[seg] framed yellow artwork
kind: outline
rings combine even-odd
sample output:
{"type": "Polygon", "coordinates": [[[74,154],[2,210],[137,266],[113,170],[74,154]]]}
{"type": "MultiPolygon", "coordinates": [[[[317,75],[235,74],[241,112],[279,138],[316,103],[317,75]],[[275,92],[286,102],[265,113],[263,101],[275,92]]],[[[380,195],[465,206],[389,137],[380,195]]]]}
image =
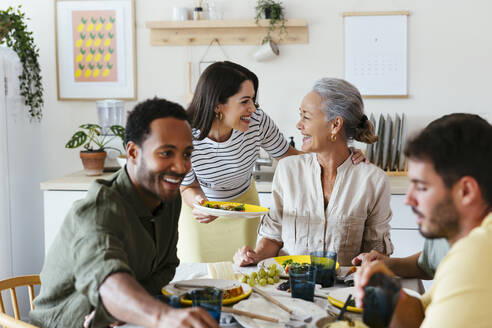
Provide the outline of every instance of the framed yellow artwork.
{"type": "Polygon", "coordinates": [[[135,19],[134,0],[100,0],[96,1],[74,0],[55,0],[56,22],[55,26],[57,70],[57,91],[59,100],[90,100],[111,98],[116,99],[136,99],[136,58],[135,35],[135,19]]]}

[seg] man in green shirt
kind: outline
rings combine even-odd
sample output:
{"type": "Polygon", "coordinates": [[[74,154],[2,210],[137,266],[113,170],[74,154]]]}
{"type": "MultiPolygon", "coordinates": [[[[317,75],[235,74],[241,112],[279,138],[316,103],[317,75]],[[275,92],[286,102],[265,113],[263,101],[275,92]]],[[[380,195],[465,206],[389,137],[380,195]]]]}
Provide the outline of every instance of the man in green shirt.
{"type": "Polygon", "coordinates": [[[42,327],[105,327],[117,321],[127,322],[146,327],[213,327],[218,325],[207,312],[200,308],[174,309],[159,301],[153,295],[160,294],[160,289],[172,279],[179,261],[176,252],[178,221],[181,204],[179,189],[180,183],[191,167],[192,135],[185,111],[180,105],[161,99],[154,98],[138,104],[128,117],[126,128],[126,151],[128,160],[126,166],[107,180],[97,180],[91,185],[85,198],[74,203],[48,252],[41,275],[41,291],[35,302],[35,309],[29,314],[33,323],[42,327]]]}

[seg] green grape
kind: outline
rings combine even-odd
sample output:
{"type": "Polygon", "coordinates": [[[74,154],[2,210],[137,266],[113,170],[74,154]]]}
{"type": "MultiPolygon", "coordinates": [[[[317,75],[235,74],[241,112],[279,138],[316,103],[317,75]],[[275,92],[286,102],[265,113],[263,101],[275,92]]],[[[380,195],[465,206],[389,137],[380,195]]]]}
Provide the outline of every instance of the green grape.
{"type": "Polygon", "coordinates": [[[267,276],[267,273],[262,267],[259,271],[259,275],[262,279],[263,278],[267,276]]]}
{"type": "Polygon", "coordinates": [[[274,284],[274,279],[270,277],[269,277],[267,281],[269,285],[270,283],[270,285],[274,284]]]}
{"type": "Polygon", "coordinates": [[[279,268],[276,269],[276,274],[279,275],[282,273],[282,270],[279,268]]]}
{"type": "Polygon", "coordinates": [[[256,280],[254,279],[250,279],[248,283],[250,285],[248,286],[254,287],[256,284],[256,280]]]}
{"type": "Polygon", "coordinates": [[[273,278],[277,273],[275,268],[274,270],[270,270],[268,273],[268,276],[273,278]]]}
{"type": "Polygon", "coordinates": [[[262,286],[266,286],[267,282],[267,279],[263,278],[262,277],[259,281],[259,284],[262,286]]]}
{"type": "Polygon", "coordinates": [[[279,282],[280,279],[278,275],[277,275],[273,277],[273,279],[275,283],[279,282]]]}
{"type": "Polygon", "coordinates": [[[248,275],[244,274],[243,273],[242,280],[241,279],[242,283],[248,283],[249,277],[248,275]]]}
{"type": "Polygon", "coordinates": [[[278,266],[274,263],[269,266],[268,267],[269,270],[276,269],[277,267],[278,266]]]}
{"type": "Polygon", "coordinates": [[[254,279],[258,278],[257,277],[257,272],[252,272],[251,274],[251,278],[254,279]]]}

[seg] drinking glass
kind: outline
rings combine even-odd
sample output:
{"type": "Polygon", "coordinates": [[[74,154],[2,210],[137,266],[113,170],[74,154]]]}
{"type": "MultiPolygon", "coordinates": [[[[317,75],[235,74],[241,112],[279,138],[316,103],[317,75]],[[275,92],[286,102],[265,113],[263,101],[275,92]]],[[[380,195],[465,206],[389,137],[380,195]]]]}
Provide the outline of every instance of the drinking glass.
{"type": "Polygon", "coordinates": [[[289,276],[290,280],[291,294],[292,298],[300,298],[309,301],[313,301],[314,296],[315,282],[315,277],[316,273],[312,265],[304,265],[292,266],[292,264],[289,268],[289,276]]]}
{"type": "Polygon", "coordinates": [[[395,308],[399,298],[401,285],[399,279],[390,277],[381,273],[375,273],[370,279],[369,283],[364,287],[363,310],[363,322],[373,328],[381,328],[388,327],[390,323],[394,309],[395,308]]]}
{"type": "Polygon", "coordinates": [[[210,315],[218,322],[220,321],[223,293],[222,289],[212,287],[208,287],[203,289],[196,289],[191,292],[192,304],[193,307],[199,306],[207,310],[210,315]]]}
{"type": "Polygon", "coordinates": [[[319,251],[310,253],[311,261],[311,265],[315,267],[316,273],[316,283],[322,285],[322,287],[331,287],[335,284],[337,254],[336,252],[324,251],[319,251]]]}

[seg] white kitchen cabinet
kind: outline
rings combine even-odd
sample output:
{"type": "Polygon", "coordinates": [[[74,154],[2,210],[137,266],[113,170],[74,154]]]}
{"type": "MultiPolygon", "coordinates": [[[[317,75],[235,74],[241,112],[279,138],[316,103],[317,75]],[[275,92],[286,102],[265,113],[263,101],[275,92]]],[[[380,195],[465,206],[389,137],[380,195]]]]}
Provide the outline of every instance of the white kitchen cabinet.
{"type": "Polygon", "coordinates": [[[44,205],[44,226],[45,248],[45,253],[47,252],[53,241],[65,217],[72,205],[74,201],[84,198],[91,183],[96,179],[109,177],[113,173],[105,173],[101,176],[86,176],[82,170],[69,175],[40,183],[43,191],[44,205]]]}
{"type": "Polygon", "coordinates": [[[72,205],[74,201],[84,198],[87,192],[88,191],[64,190],[44,190],[44,210],[45,224],[44,228],[45,236],[45,252],[47,252],[53,241],[65,217],[72,205]]]}

